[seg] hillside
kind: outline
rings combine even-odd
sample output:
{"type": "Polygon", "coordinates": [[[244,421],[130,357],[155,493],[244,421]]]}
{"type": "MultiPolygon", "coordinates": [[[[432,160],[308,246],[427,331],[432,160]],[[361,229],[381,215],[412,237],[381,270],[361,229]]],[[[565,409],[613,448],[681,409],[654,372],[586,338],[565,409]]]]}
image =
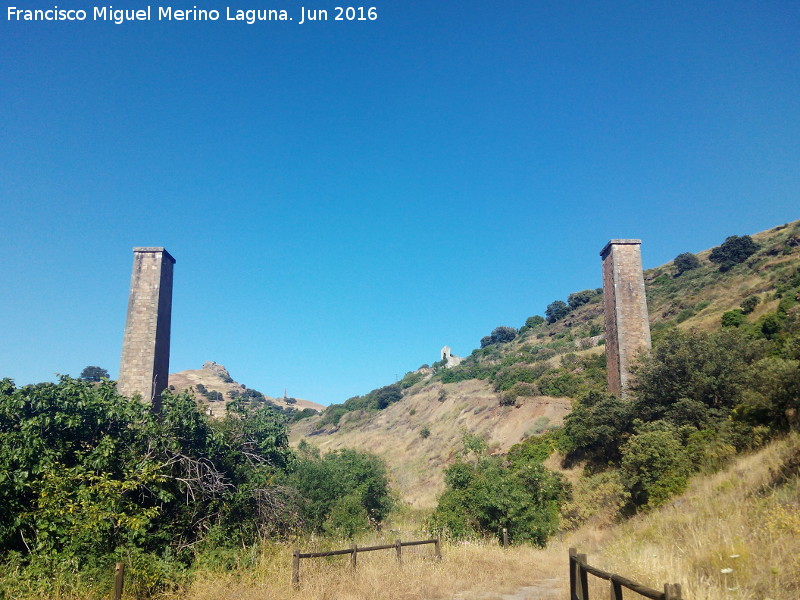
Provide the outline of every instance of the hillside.
{"type": "MultiPolygon", "coordinates": [[[[443,487],[442,470],[463,448],[461,441],[466,432],[486,439],[490,452],[502,453],[515,443],[561,424],[575,397],[593,390],[605,391],[602,290],[584,290],[569,297],[570,313],[557,319],[529,318],[512,341],[497,343],[489,340],[457,366],[448,368],[441,364],[406,374],[402,381],[327,409],[323,414],[301,421],[292,428],[291,441],[296,445],[303,439],[325,451],[348,447],[374,452],[384,457],[404,500],[414,507],[431,507],[443,487]],[[381,410],[375,410],[376,397],[392,397],[382,392],[392,390],[397,399],[381,410]]],[[[754,323],[776,309],[780,301],[775,292],[800,286],[800,220],[752,235],[759,248],[749,258],[724,270],[710,259],[711,249],[696,254],[697,267],[680,273],[672,262],[644,272],[651,328],[655,342],[671,328],[711,330],[720,328],[722,315],[732,310],[741,322],[754,323]],[[756,306],[746,314],[738,307],[751,296],[756,306]]],[[[676,257],[685,249],[675,248],[676,257]]]]}
{"type": "MultiPolygon", "coordinates": [[[[221,418],[224,414],[226,408],[235,395],[248,395],[248,389],[245,385],[235,382],[225,367],[214,362],[207,360],[200,369],[183,371],[169,375],[170,388],[179,392],[188,391],[193,394],[196,401],[202,408],[215,418],[221,418]],[[219,395],[213,394],[218,391],[219,395]],[[217,400],[211,398],[222,398],[217,400]]],[[[326,407],[307,400],[292,398],[274,398],[262,395],[264,401],[282,409],[288,409],[321,411],[326,407]]]]}

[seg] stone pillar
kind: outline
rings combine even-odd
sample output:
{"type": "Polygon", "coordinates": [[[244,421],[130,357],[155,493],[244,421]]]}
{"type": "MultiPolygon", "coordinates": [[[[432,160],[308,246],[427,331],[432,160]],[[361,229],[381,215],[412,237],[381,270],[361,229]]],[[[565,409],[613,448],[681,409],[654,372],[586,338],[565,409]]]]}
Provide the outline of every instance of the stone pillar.
{"type": "Polygon", "coordinates": [[[604,313],[606,344],[605,348],[607,368],[608,391],[618,396],[625,396],[629,384],[631,362],[638,351],[651,348],[651,340],[640,250],[641,240],[633,239],[612,239],[601,251],[603,270],[604,313]]]}
{"type": "Polygon", "coordinates": [[[171,315],[174,258],[163,247],[133,247],[134,257],[126,324],[124,335],[120,372],[116,388],[123,396],[132,397],[139,394],[144,402],[152,402],[153,412],[161,412],[161,393],[168,385],[171,315]]]}

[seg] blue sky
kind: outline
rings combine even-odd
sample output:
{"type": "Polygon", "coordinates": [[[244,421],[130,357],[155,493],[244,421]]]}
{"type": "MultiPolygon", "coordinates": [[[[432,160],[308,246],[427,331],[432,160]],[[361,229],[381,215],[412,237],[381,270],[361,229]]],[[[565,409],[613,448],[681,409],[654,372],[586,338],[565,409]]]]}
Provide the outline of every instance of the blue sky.
{"type": "MultiPolygon", "coordinates": [[[[378,21],[297,23],[302,2],[229,4],[234,8],[287,8],[296,21],[255,23],[211,22],[18,22],[0,21],[0,202],[3,220],[0,305],[0,374],[25,385],[98,364],[117,377],[134,246],[165,246],[176,258],[171,371],[200,367],[206,359],[223,363],[237,380],[274,397],[283,393],[329,404],[392,382],[405,372],[436,360],[443,344],[464,357],[497,325],[519,326],[553,300],[601,283],[599,251],[611,237],[641,237],[645,268],[718,244],[728,235],[753,233],[800,217],[800,7],[797,2],[377,2],[378,21]]],[[[62,2],[60,8],[102,7],[102,3],[62,2]]],[[[145,8],[145,1],[119,3],[116,8],[145,8]]],[[[226,4],[197,1],[197,8],[223,8],[226,4]]],[[[27,8],[54,6],[26,1],[27,8]]]]}

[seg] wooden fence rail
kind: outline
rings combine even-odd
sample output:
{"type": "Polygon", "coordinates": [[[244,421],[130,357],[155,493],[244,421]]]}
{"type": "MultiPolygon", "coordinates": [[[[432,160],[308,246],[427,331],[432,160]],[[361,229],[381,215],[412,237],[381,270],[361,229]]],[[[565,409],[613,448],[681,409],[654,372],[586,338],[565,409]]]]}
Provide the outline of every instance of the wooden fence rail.
{"type": "Polygon", "coordinates": [[[610,582],[610,600],[623,600],[622,587],[626,588],[652,600],[682,600],[680,584],[665,584],[663,592],[649,588],[617,574],[610,573],[589,565],[585,554],[577,554],[576,548],[569,548],[570,600],[589,600],[588,573],[610,582]]]}
{"type": "Polygon", "coordinates": [[[397,540],[391,544],[372,546],[365,546],[361,547],[354,545],[347,549],[319,552],[301,553],[298,548],[293,551],[292,570],[292,584],[296,586],[299,585],[299,576],[300,560],[314,558],[349,554],[351,557],[350,563],[354,569],[357,565],[357,553],[390,549],[395,549],[397,561],[402,561],[402,547],[429,544],[434,544],[434,555],[437,560],[442,560],[440,538],[426,540],[404,542],[397,540]]]}

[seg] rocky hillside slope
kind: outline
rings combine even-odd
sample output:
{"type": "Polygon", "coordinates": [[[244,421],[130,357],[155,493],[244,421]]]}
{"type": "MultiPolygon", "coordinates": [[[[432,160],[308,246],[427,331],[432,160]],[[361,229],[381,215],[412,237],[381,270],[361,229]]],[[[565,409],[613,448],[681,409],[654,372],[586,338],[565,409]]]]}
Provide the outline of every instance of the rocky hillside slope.
{"type": "MultiPolygon", "coordinates": [[[[490,342],[472,352],[461,365],[449,368],[441,364],[409,374],[394,388],[398,397],[382,410],[376,410],[374,401],[364,409],[364,398],[330,407],[320,415],[294,424],[290,440],[297,445],[302,439],[326,451],[347,447],[370,451],[384,457],[404,500],[414,507],[431,507],[443,486],[442,470],[463,448],[462,440],[467,433],[485,438],[491,452],[501,453],[524,438],[560,424],[571,408],[571,398],[592,390],[605,390],[605,378],[602,295],[599,290],[585,290],[569,296],[569,313],[556,319],[529,318],[512,341],[490,342]]],[[[800,220],[752,235],[759,248],[745,260],[721,271],[719,263],[710,261],[711,250],[698,253],[695,267],[681,272],[672,262],[644,272],[651,326],[655,343],[663,332],[673,327],[712,330],[720,327],[723,314],[733,311],[735,318],[755,324],[779,305],[781,290],[795,287],[800,276],[800,220]],[[755,306],[744,312],[739,307],[747,300],[755,306]]],[[[686,249],[675,248],[676,257],[686,249]]]]}
{"type": "MultiPolygon", "coordinates": [[[[169,386],[177,391],[188,391],[193,394],[199,405],[213,416],[219,418],[224,416],[226,405],[237,395],[247,394],[248,389],[245,385],[235,382],[225,367],[212,361],[206,361],[200,369],[183,371],[169,375],[169,386]]],[[[265,401],[279,408],[293,408],[297,410],[310,409],[316,411],[321,411],[326,407],[307,400],[291,398],[274,398],[262,395],[265,401]]]]}

